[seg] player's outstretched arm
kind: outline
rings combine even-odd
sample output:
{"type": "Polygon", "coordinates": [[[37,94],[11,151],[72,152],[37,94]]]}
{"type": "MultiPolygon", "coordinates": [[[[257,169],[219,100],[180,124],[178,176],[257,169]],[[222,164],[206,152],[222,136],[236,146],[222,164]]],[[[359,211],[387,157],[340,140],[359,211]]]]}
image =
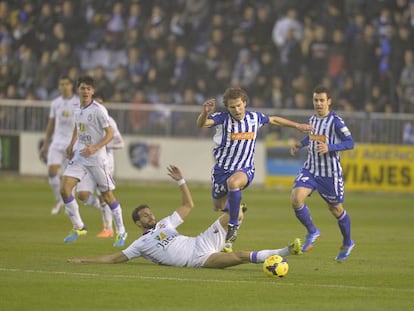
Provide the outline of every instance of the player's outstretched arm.
{"type": "Polygon", "coordinates": [[[171,165],[167,168],[168,170],[168,174],[171,178],[177,182],[180,188],[182,196],[182,203],[180,207],[177,211],[181,218],[184,219],[191,211],[194,206],[194,205],[191,193],[187,184],[179,168],[173,165],[171,165]]]}
{"type": "Polygon", "coordinates": [[[129,260],[124,254],[123,252],[116,252],[118,253],[107,255],[103,255],[95,257],[87,258],[71,258],[67,259],[67,262],[72,263],[105,263],[110,264],[121,263],[125,262],[129,260]]]}
{"type": "Polygon", "coordinates": [[[281,117],[275,116],[269,116],[270,124],[275,125],[281,126],[294,128],[302,132],[309,132],[313,130],[313,126],[309,124],[303,123],[298,123],[281,117]]]}

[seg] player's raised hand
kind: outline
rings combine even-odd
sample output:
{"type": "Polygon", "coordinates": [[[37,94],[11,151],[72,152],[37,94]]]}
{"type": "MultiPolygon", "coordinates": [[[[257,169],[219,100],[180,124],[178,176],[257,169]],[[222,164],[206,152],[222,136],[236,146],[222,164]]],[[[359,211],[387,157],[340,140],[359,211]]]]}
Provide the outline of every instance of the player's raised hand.
{"type": "Polygon", "coordinates": [[[211,98],[209,99],[203,103],[203,106],[205,113],[209,114],[215,110],[216,100],[217,99],[211,98]]]}
{"type": "Polygon", "coordinates": [[[176,181],[183,179],[183,176],[179,168],[173,165],[169,165],[167,168],[169,176],[176,181]]]}
{"type": "Polygon", "coordinates": [[[299,143],[296,143],[292,146],[290,150],[290,154],[293,156],[295,156],[301,148],[302,147],[301,143],[297,142],[299,143]]]}

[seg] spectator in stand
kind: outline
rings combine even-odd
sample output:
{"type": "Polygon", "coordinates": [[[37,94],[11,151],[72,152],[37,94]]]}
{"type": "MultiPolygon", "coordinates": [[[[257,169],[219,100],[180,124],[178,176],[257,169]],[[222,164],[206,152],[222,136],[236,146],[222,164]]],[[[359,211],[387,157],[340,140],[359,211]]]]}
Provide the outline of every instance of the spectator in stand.
{"type": "Polygon", "coordinates": [[[183,95],[184,90],[188,87],[193,87],[193,74],[192,70],[193,66],[191,59],[189,57],[187,49],[182,45],[178,45],[175,49],[174,59],[173,66],[173,73],[170,82],[170,87],[176,92],[183,95]]]}
{"type": "Polygon", "coordinates": [[[112,37],[113,44],[117,47],[124,47],[124,40],[123,36],[126,29],[126,24],[124,19],[123,10],[124,12],[124,7],[122,2],[117,1],[113,4],[112,11],[106,26],[107,35],[112,37]]]}
{"type": "Polygon", "coordinates": [[[259,62],[250,50],[246,49],[242,49],[239,53],[238,59],[234,65],[234,69],[231,80],[231,85],[235,86],[239,86],[244,89],[249,93],[253,92],[256,85],[256,80],[259,74],[260,70],[260,64],[259,62]]]}
{"type": "Polygon", "coordinates": [[[299,41],[295,37],[295,33],[294,29],[289,29],[286,34],[285,40],[279,47],[279,59],[281,76],[285,85],[290,85],[292,82],[300,73],[303,61],[303,57],[302,52],[299,41]]]}
{"type": "Polygon", "coordinates": [[[123,65],[119,65],[115,68],[112,80],[114,91],[112,98],[108,101],[126,102],[130,100],[131,93],[130,95],[130,93],[133,88],[129,75],[128,69],[124,66],[123,65]],[[115,95],[120,95],[120,97],[118,97],[114,98],[115,95]]]}
{"type": "Polygon", "coordinates": [[[150,66],[147,73],[147,90],[151,93],[155,93],[159,90],[166,92],[170,92],[169,78],[172,73],[172,61],[170,56],[164,46],[159,46],[154,52],[150,61],[150,66]]]}
{"type": "Polygon", "coordinates": [[[410,31],[409,27],[405,25],[401,25],[397,30],[397,35],[391,39],[391,47],[390,64],[392,71],[392,76],[394,83],[398,83],[402,70],[404,66],[404,55],[406,51],[413,48],[412,42],[414,42],[414,38],[410,31]]]}
{"type": "Polygon", "coordinates": [[[113,86],[111,82],[107,76],[105,70],[103,66],[96,66],[92,71],[92,75],[95,81],[95,86],[96,94],[101,94],[102,98],[111,98],[113,94],[113,86]]]}
{"type": "Polygon", "coordinates": [[[20,62],[20,67],[18,81],[18,91],[21,96],[25,98],[27,91],[33,87],[37,71],[36,72],[37,66],[36,61],[31,48],[27,46],[23,45],[20,47],[21,55],[20,62]]]}
{"type": "Polygon", "coordinates": [[[358,13],[352,16],[351,15],[350,20],[344,30],[345,41],[347,45],[353,45],[355,41],[363,35],[364,28],[366,23],[366,19],[364,15],[362,13],[358,13]]]}
{"type": "Polygon", "coordinates": [[[62,24],[67,34],[67,39],[70,44],[72,49],[82,45],[87,37],[88,33],[88,28],[83,14],[79,14],[80,10],[79,3],[69,0],[64,0],[61,6],[61,14],[57,18],[62,24]]]}
{"type": "Polygon", "coordinates": [[[327,68],[329,52],[329,42],[327,38],[326,32],[326,28],[321,25],[316,25],[314,32],[314,39],[310,44],[308,53],[307,58],[307,67],[309,71],[311,80],[313,84],[319,84],[326,75],[327,73],[327,68]]]}
{"type": "Polygon", "coordinates": [[[268,39],[272,37],[273,23],[271,19],[271,10],[269,6],[259,5],[256,11],[256,20],[250,31],[253,35],[251,37],[252,41],[249,42],[251,47],[252,51],[257,52],[269,50],[273,48],[272,42],[268,39]]]}
{"type": "Polygon", "coordinates": [[[219,54],[217,46],[213,45],[210,45],[207,50],[203,61],[199,62],[196,69],[197,75],[197,88],[205,94],[210,94],[215,95],[221,93],[221,85],[217,78],[218,71],[222,68],[222,59],[219,54]]]}
{"type": "Polygon", "coordinates": [[[329,47],[328,56],[328,68],[327,73],[329,77],[334,81],[334,87],[341,87],[343,84],[344,76],[346,69],[346,52],[347,54],[346,47],[344,41],[344,35],[342,30],[338,29],[334,29],[332,33],[332,42],[329,47]]]}
{"type": "Polygon", "coordinates": [[[77,56],[72,49],[72,48],[69,42],[60,42],[57,47],[52,53],[51,60],[54,66],[57,73],[66,72],[64,73],[68,72],[69,68],[74,65],[79,66],[80,62],[77,56]]]}
{"type": "Polygon", "coordinates": [[[271,103],[271,97],[272,81],[273,77],[277,76],[279,70],[278,65],[275,60],[271,52],[266,50],[261,52],[259,62],[260,60],[260,65],[261,69],[257,77],[256,88],[256,95],[262,98],[266,106],[273,107],[271,103]]]}
{"type": "Polygon", "coordinates": [[[413,50],[406,50],[404,56],[404,66],[402,70],[399,82],[400,86],[399,90],[400,94],[401,102],[400,112],[414,113],[414,54],[413,50]]]}
{"type": "Polygon", "coordinates": [[[149,70],[150,62],[147,56],[143,52],[143,51],[136,47],[131,47],[128,51],[128,59],[127,66],[129,74],[131,81],[135,88],[143,88],[146,81],[146,76],[149,70]]]}
{"type": "Polygon", "coordinates": [[[42,100],[46,100],[50,98],[49,96],[55,86],[55,82],[56,70],[54,66],[51,61],[51,55],[50,51],[46,50],[42,52],[40,62],[36,69],[36,74],[34,79],[33,84],[35,91],[37,97],[42,100]]]}
{"type": "Polygon", "coordinates": [[[284,44],[287,37],[288,31],[293,31],[293,35],[296,40],[300,41],[303,36],[303,26],[298,19],[297,12],[295,8],[289,8],[284,16],[283,16],[277,20],[272,31],[272,38],[275,45],[279,48],[284,44]]]}
{"type": "Polygon", "coordinates": [[[350,70],[351,70],[355,85],[355,91],[360,102],[364,102],[370,99],[371,91],[373,84],[374,76],[377,66],[376,50],[377,42],[375,36],[375,31],[373,25],[367,24],[364,28],[362,36],[358,37],[350,48],[349,65],[350,70]]]}
{"type": "Polygon", "coordinates": [[[145,133],[145,130],[148,125],[149,111],[144,108],[142,110],[139,105],[144,105],[151,104],[145,97],[145,93],[141,90],[136,90],[132,98],[131,102],[132,106],[132,110],[128,113],[129,127],[129,131],[133,133],[145,133]]]}
{"type": "Polygon", "coordinates": [[[55,22],[55,17],[53,13],[52,4],[48,2],[44,2],[46,3],[42,3],[39,16],[37,18],[35,24],[35,35],[38,42],[37,47],[41,50],[37,53],[42,53],[45,48],[50,50],[51,46],[47,46],[48,38],[50,35],[50,30],[54,28],[55,22]]]}

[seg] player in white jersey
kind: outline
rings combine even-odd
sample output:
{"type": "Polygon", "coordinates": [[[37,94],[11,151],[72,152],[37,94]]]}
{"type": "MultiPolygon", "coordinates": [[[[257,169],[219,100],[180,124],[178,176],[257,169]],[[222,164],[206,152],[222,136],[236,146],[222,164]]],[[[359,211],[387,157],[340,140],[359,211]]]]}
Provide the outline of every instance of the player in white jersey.
{"type": "Polygon", "coordinates": [[[203,105],[203,109],[197,119],[197,127],[216,127],[216,133],[213,138],[215,145],[213,153],[216,162],[212,174],[212,193],[214,209],[229,212],[229,220],[225,251],[231,251],[232,244],[237,238],[239,208],[241,203],[241,191],[247,187],[253,180],[255,171],[254,160],[255,146],[259,128],[268,123],[272,125],[283,126],[295,128],[303,132],[311,131],[312,127],[307,124],[301,124],[276,116],[269,116],[259,112],[245,110],[248,100],[246,92],[240,88],[228,88],[224,93],[223,98],[223,102],[227,111],[213,113],[215,109],[215,99],[207,100],[203,105]]]}
{"type": "Polygon", "coordinates": [[[77,184],[87,175],[90,175],[105,201],[110,207],[114,219],[117,234],[114,246],[119,247],[124,246],[127,235],[123,222],[121,205],[119,203],[113,193],[115,186],[112,175],[110,171],[106,147],[113,137],[113,130],[110,124],[108,112],[104,106],[93,100],[94,90],[94,79],[88,76],[83,76],[78,79],[77,88],[81,104],[80,109],[75,116],[75,125],[72,139],[66,150],[69,161],[68,165],[63,175],[63,180],[61,188],[61,195],[66,208],[66,213],[72,222],[73,228],[67,237],[65,237],[64,242],[68,243],[87,233],[86,227],[80,216],[78,204],[72,193],[77,184]]]}
{"type": "MultiPolygon", "coordinates": [[[[287,256],[293,254],[297,255],[301,254],[301,239],[295,239],[293,243],[283,248],[257,251],[236,251],[229,253],[221,252],[225,242],[228,214],[224,214],[207,229],[196,237],[192,237],[181,235],[176,228],[181,225],[194,207],[192,196],[180,170],[172,165],[168,167],[168,175],[179,184],[182,200],[181,206],[173,213],[157,222],[155,217],[149,206],[145,204],[139,206],[133,211],[132,216],[134,222],[142,231],[142,235],[123,251],[113,254],[89,258],[72,258],[67,261],[74,263],[121,263],[138,257],[142,257],[155,263],[164,265],[199,268],[223,268],[238,265],[244,263],[262,263],[268,256],[276,254],[282,256],[287,256]]],[[[239,216],[241,221],[244,215],[242,211],[239,216]]]]}
{"type": "Polygon", "coordinates": [[[67,164],[66,152],[65,151],[71,139],[74,126],[74,115],[76,110],[79,110],[80,104],[79,99],[74,93],[74,84],[68,76],[61,76],[58,81],[58,88],[61,95],[51,102],[49,118],[43,143],[39,151],[39,156],[42,161],[46,161],[48,168],[48,180],[53,192],[55,199],[55,204],[51,211],[52,216],[58,214],[61,209],[64,205],[60,193],[61,178],[60,174],[60,170],[65,168],[67,164]]]}
{"type": "Polygon", "coordinates": [[[344,197],[344,184],[340,159],[339,152],[345,150],[354,149],[354,142],[351,133],[342,119],[330,110],[331,102],[331,98],[328,90],[324,86],[319,86],[314,89],[313,96],[313,102],[315,113],[309,120],[314,130],[300,142],[296,143],[291,150],[291,155],[296,155],[299,149],[306,146],[308,147],[308,156],[304,165],[295,180],[291,196],[291,202],[297,218],[307,228],[307,235],[302,251],[307,252],[312,248],[315,242],[320,235],[320,231],[314,225],[308,208],[305,202],[306,198],[311,195],[313,191],[317,191],[327,204],[332,215],[337,219],[340,230],[343,237],[342,245],[338,254],[335,259],[338,261],[342,261],[348,258],[355,244],[351,237],[351,225],[350,216],[343,207],[344,197]]]}
{"type": "MultiPolygon", "coordinates": [[[[113,237],[113,229],[112,224],[113,220],[111,210],[107,203],[103,199],[93,180],[90,175],[86,175],[77,185],[77,197],[86,205],[94,207],[100,210],[103,223],[103,230],[97,234],[97,237],[102,238],[106,238],[113,237]],[[98,197],[94,195],[97,193],[98,197]]],[[[114,132],[112,140],[106,145],[106,150],[108,158],[109,167],[112,177],[114,174],[114,149],[122,149],[124,146],[124,141],[115,120],[109,115],[109,122],[114,132]]],[[[103,105],[103,97],[95,93],[94,99],[103,105]]]]}

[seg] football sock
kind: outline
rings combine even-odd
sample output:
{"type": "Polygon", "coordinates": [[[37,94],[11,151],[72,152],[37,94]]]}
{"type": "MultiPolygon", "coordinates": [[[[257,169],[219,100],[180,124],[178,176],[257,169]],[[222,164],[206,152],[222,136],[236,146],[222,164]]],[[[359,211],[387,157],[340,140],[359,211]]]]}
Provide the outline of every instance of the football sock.
{"type": "Polygon", "coordinates": [[[344,210],[342,214],[337,218],[338,220],[338,225],[342,234],[343,238],[343,245],[351,245],[351,224],[350,217],[345,210],[344,210]]]}
{"type": "Polygon", "coordinates": [[[250,262],[255,263],[262,263],[270,256],[275,255],[279,255],[283,257],[291,255],[290,254],[289,247],[287,246],[281,249],[266,250],[254,251],[250,253],[250,262]]]}
{"type": "Polygon", "coordinates": [[[99,208],[101,212],[103,224],[104,224],[104,229],[107,230],[112,230],[112,213],[107,203],[104,202],[100,204],[100,208],[99,208]]]}
{"type": "Polygon", "coordinates": [[[59,175],[50,176],[49,174],[48,179],[48,181],[52,189],[55,199],[56,202],[61,201],[60,189],[61,179],[59,175]]]}
{"type": "Polygon", "coordinates": [[[226,202],[224,209],[221,211],[226,212],[228,213],[230,209],[229,203],[227,199],[226,202]]]}
{"type": "Polygon", "coordinates": [[[124,222],[123,224],[122,210],[121,206],[118,201],[115,201],[115,202],[109,205],[109,206],[111,210],[114,221],[117,234],[124,233],[125,231],[124,222]]]}
{"type": "Polygon", "coordinates": [[[299,220],[306,228],[309,234],[310,233],[315,233],[317,229],[316,228],[313,223],[310,213],[310,212],[306,204],[304,204],[298,209],[294,209],[295,213],[296,216],[299,220]]]}
{"type": "Polygon", "coordinates": [[[81,229],[85,227],[85,226],[80,216],[78,204],[73,195],[71,195],[67,200],[63,200],[65,205],[66,213],[70,219],[70,220],[72,224],[75,229],[81,229]]]}
{"type": "Polygon", "coordinates": [[[227,198],[229,206],[229,224],[236,225],[237,227],[238,223],[238,220],[240,207],[241,199],[241,193],[240,189],[233,189],[228,192],[228,198],[227,198]]]}

